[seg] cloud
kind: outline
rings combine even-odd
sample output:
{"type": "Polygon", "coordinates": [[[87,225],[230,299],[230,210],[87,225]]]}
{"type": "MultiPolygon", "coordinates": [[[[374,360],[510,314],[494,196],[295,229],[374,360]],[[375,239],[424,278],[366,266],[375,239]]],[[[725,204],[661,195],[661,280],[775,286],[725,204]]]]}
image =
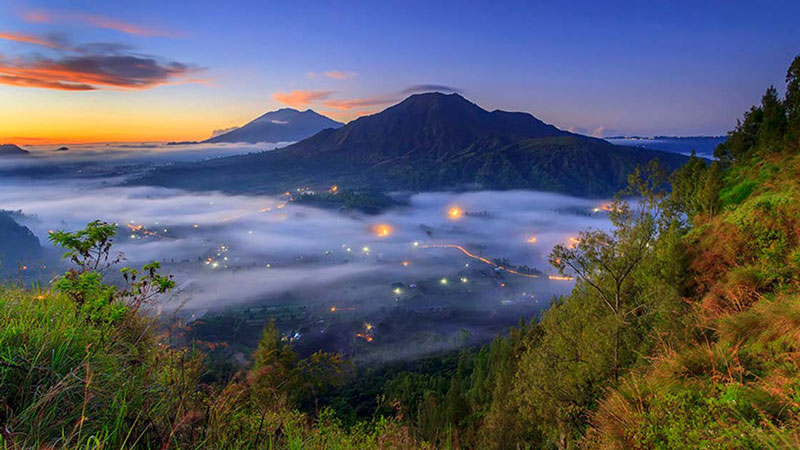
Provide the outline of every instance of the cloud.
{"type": "Polygon", "coordinates": [[[356,72],[350,71],[337,71],[328,71],[319,73],[312,71],[307,72],[306,76],[310,79],[315,79],[322,76],[332,79],[339,80],[345,80],[354,78],[360,75],[356,72]]]}
{"type": "Polygon", "coordinates": [[[9,33],[0,33],[0,39],[39,45],[55,49],[66,49],[65,45],[58,39],[51,36],[41,36],[19,33],[7,32],[9,33]]]}
{"type": "Polygon", "coordinates": [[[358,76],[358,73],[354,72],[334,71],[327,71],[322,74],[328,78],[339,80],[345,80],[354,78],[358,76]]]}
{"type": "Polygon", "coordinates": [[[176,62],[161,63],[154,58],[130,54],[124,55],[94,55],[69,56],[53,59],[40,57],[30,60],[0,60],[0,84],[4,84],[16,86],[78,91],[105,89],[137,90],[150,88],[176,81],[199,70],[182,63],[176,62]]]}
{"type": "Polygon", "coordinates": [[[365,116],[372,115],[380,111],[376,109],[371,109],[367,110],[351,110],[347,111],[341,110],[324,110],[319,112],[328,117],[341,122],[348,122],[357,118],[365,116]]]}
{"type": "Polygon", "coordinates": [[[333,91],[321,90],[293,90],[287,93],[277,92],[273,94],[273,99],[279,102],[295,108],[301,108],[307,106],[313,102],[327,98],[333,93],[333,91]]]}
{"type": "MultiPolygon", "coordinates": [[[[518,191],[414,194],[408,198],[408,206],[368,216],[305,207],[282,196],[232,195],[210,192],[195,193],[152,187],[114,187],[121,180],[100,175],[119,172],[112,167],[148,167],[131,163],[141,159],[176,160],[180,154],[197,158],[220,156],[220,152],[246,151],[242,145],[139,146],[71,144],[69,152],[56,152],[53,145],[47,146],[48,157],[37,157],[45,150],[31,146],[32,159],[77,176],[79,167],[85,175],[92,166],[98,175],[72,179],[67,176],[24,178],[0,175],[0,205],[7,209],[24,211],[24,223],[45,243],[50,229],[77,230],[95,218],[144,228],[148,234],[131,229],[117,236],[115,247],[127,257],[125,265],[138,266],[154,260],[162,262],[165,273],[174,274],[179,286],[167,309],[183,304],[184,314],[211,317],[252,306],[297,304],[309,311],[302,342],[310,352],[317,351],[319,339],[339,345],[335,350],[364,359],[371,355],[385,359],[412,357],[440,349],[464,328],[480,339],[490,338],[549,305],[553,296],[568,293],[573,283],[519,277],[503,273],[452,248],[432,248],[430,244],[457,244],[485,258],[507,258],[512,264],[533,267],[552,274],[546,258],[553,245],[566,242],[578,229],[607,227],[607,215],[590,213],[599,201],[542,193],[518,191]],[[353,336],[366,320],[389,339],[376,339],[371,349],[354,351],[353,336]],[[467,212],[458,222],[449,220],[446,213],[455,204],[467,212]],[[393,228],[389,235],[375,235],[373,225],[388,224],[393,228]],[[333,305],[346,313],[341,319],[329,320],[333,305]],[[402,299],[392,290],[399,282],[405,291],[402,299]],[[446,287],[439,287],[441,278],[452,280],[446,287]],[[398,326],[383,329],[381,323],[398,326]]],[[[59,273],[66,269],[57,261],[61,252],[45,244],[49,269],[59,273]]],[[[115,271],[109,271],[109,283],[115,271]]]]}
{"type": "Polygon", "coordinates": [[[22,15],[23,19],[29,22],[40,23],[69,22],[75,22],[101,28],[113,30],[134,35],[150,37],[167,37],[179,35],[180,33],[165,31],[142,26],[118,20],[104,16],[78,12],[43,10],[29,10],[22,15]]]}
{"type": "Polygon", "coordinates": [[[70,47],[66,46],[62,40],[50,36],[24,35],[5,33],[0,38],[46,46],[57,52],[57,56],[43,56],[36,54],[26,57],[6,58],[0,57],[0,84],[73,91],[86,91],[103,89],[128,90],[146,89],[165,84],[173,84],[181,82],[199,82],[203,80],[186,79],[187,76],[197,73],[202,69],[186,64],[173,61],[162,61],[154,57],[135,53],[129,45],[117,43],[91,43],[70,47]]]}
{"type": "Polygon", "coordinates": [[[601,126],[594,129],[591,134],[592,137],[601,138],[603,137],[605,130],[605,126],[601,126]]]}
{"type": "Polygon", "coordinates": [[[348,110],[385,105],[387,104],[396,102],[397,98],[379,97],[372,97],[368,98],[361,98],[342,100],[330,100],[323,103],[323,105],[329,108],[347,111],[348,110]]]}
{"type": "Polygon", "coordinates": [[[434,91],[446,93],[460,93],[464,92],[461,89],[445,85],[433,84],[419,84],[417,85],[413,85],[401,91],[401,94],[406,95],[417,93],[434,91]]]}
{"type": "Polygon", "coordinates": [[[211,136],[212,138],[229,132],[235,130],[239,128],[238,126],[232,126],[232,127],[221,129],[213,130],[211,136]]]}

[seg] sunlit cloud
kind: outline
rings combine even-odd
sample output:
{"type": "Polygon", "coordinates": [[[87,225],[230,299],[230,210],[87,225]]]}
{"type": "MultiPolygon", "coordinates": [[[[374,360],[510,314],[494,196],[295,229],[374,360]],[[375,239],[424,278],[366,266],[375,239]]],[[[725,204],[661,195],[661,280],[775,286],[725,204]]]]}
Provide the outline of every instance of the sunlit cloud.
{"type": "Polygon", "coordinates": [[[322,114],[328,117],[341,122],[348,122],[357,118],[374,114],[380,111],[376,109],[371,109],[369,110],[324,110],[320,112],[322,114]]]}
{"type": "Polygon", "coordinates": [[[39,9],[25,12],[22,16],[25,21],[36,23],[76,22],[100,28],[108,29],[134,35],[152,37],[166,37],[179,35],[180,33],[151,28],[115,19],[109,17],[79,12],[46,10],[39,9]]]}
{"type": "Polygon", "coordinates": [[[50,36],[39,36],[21,33],[7,32],[6,33],[0,32],[0,39],[18,42],[33,44],[48,47],[54,49],[66,49],[65,45],[54,38],[50,36]]]}
{"type": "Polygon", "coordinates": [[[169,61],[135,52],[128,44],[101,42],[70,46],[66,45],[64,39],[51,35],[41,35],[10,33],[0,33],[0,39],[33,44],[46,47],[56,52],[56,56],[44,56],[36,52],[27,56],[7,57],[0,54],[0,84],[22,87],[29,87],[71,91],[112,90],[140,90],[168,84],[201,83],[209,81],[191,76],[201,71],[199,68],[179,62],[169,61]]]}
{"type": "Polygon", "coordinates": [[[287,93],[277,92],[273,94],[273,99],[286,105],[296,108],[301,108],[306,107],[312,103],[326,98],[333,94],[333,91],[321,90],[293,90],[287,93]]]}
{"type": "Polygon", "coordinates": [[[354,78],[358,76],[358,73],[354,72],[336,71],[328,71],[322,74],[328,78],[339,80],[345,80],[354,78]]]}
{"type": "Polygon", "coordinates": [[[84,91],[104,89],[140,90],[178,81],[178,80],[199,70],[178,62],[161,63],[152,57],[129,55],[90,55],[68,56],[57,59],[38,57],[34,59],[0,60],[0,84],[24,87],[32,87],[76,91],[84,91]]]}
{"type": "Polygon", "coordinates": [[[330,100],[323,103],[323,105],[329,108],[346,111],[348,110],[372,107],[390,104],[396,102],[397,98],[377,97],[373,97],[369,98],[361,98],[341,100],[330,100]]]}
{"type": "Polygon", "coordinates": [[[349,71],[338,71],[334,70],[320,73],[312,71],[307,72],[306,77],[310,79],[315,79],[321,76],[332,79],[339,80],[346,80],[355,78],[359,75],[357,72],[349,71]]]}

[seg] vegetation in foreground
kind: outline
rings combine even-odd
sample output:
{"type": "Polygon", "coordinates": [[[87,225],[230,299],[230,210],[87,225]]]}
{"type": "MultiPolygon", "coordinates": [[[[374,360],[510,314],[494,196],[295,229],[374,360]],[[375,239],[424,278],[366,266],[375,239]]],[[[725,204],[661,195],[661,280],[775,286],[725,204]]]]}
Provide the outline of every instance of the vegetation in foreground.
{"type": "Polygon", "coordinates": [[[100,222],[79,233],[54,233],[51,240],[67,248],[76,267],[44,291],[5,286],[0,293],[0,416],[2,441],[6,448],[317,448],[324,449],[407,448],[597,448],[602,449],[651,448],[797,448],[800,444],[800,209],[800,56],[790,66],[784,99],[771,87],[759,105],[752,108],[715,153],[719,160],[709,164],[697,158],[669,177],[671,193],[664,193],[665,177],[656,165],[631,173],[630,192],[643,199],[632,205],[619,200],[613,205],[612,232],[586,231],[575,245],[554,248],[550,262],[578,279],[572,295],[555,301],[536,323],[524,324],[487,345],[400,370],[357,374],[338,356],[320,353],[300,360],[272,326],[268,327],[249,365],[224,378],[212,370],[200,347],[171,347],[170,332],[145,313],[154,298],[172,289],[172,279],[159,274],[157,263],[124,273],[130,285],[122,290],[103,284],[102,274],[113,261],[110,245],[113,232],[100,222]],[[373,409],[352,414],[360,386],[376,392],[373,409]]]}

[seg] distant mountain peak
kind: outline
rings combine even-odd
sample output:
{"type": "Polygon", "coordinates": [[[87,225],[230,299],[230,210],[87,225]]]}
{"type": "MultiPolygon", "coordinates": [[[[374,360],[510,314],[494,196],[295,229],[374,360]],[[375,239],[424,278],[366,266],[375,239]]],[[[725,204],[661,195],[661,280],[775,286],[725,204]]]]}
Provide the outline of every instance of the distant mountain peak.
{"type": "Polygon", "coordinates": [[[14,144],[7,143],[5,144],[0,144],[0,156],[21,156],[28,155],[30,152],[14,144]]]}
{"type": "Polygon", "coordinates": [[[310,109],[302,111],[287,107],[265,113],[243,126],[204,141],[205,143],[242,142],[254,143],[261,142],[283,142],[298,141],[311,136],[324,129],[331,128],[337,128],[344,125],[310,109]]]}
{"type": "Polygon", "coordinates": [[[336,129],[327,129],[292,145],[272,151],[236,156],[188,165],[161,168],[138,182],[181,188],[261,192],[285,192],[301,185],[325,189],[334,184],[340,188],[388,191],[409,190],[424,191],[460,187],[490,189],[536,189],[590,196],[607,196],[623,186],[629,170],[658,156],[671,170],[685,161],[684,156],[615,146],[605,141],[564,131],[525,112],[488,111],[456,93],[427,92],[412,95],[379,113],[362,117],[336,129]]]}

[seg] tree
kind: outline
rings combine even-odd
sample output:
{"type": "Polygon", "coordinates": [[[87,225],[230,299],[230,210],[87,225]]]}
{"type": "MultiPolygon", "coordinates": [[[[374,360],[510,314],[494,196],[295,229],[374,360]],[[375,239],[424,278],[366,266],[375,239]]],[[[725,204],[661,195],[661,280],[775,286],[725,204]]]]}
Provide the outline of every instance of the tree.
{"type": "Polygon", "coordinates": [[[720,202],[719,195],[724,183],[722,172],[721,163],[717,161],[713,161],[705,171],[699,191],[697,195],[699,210],[711,217],[718,213],[720,202]]]}
{"type": "Polygon", "coordinates": [[[274,319],[271,319],[263,331],[257,347],[253,354],[253,366],[249,373],[250,384],[254,387],[253,391],[261,402],[284,404],[287,400],[285,393],[289,392],[295,381],[290,375],[297,361],[297,355],[287,341],[283,340],[276,326],[274,319]]]}
{"type": "Polygon", "coordinates": [[[112,255],[113,238],[116,234],[116,225],[100,221],[92,221],[82,230],[71,232],[59,230],[51,233],[48,239],[56,245],[63,247],[67,250],[62,257],[73,262],[76,267],[71,268],[55,282],[55,287],[70,297],[92,321],[115,321],[122,317],[125,312],[138,310],[141,306],[155,301],[158,297],[174,288],[175,283],[171,275],[165,276],[160,274],[161,264],[153,261],[139,269],[125,267],[121,269],[122,277],[128,284],[127,290],[103,283],[103,273],[123,259],[123,254],[112,255]]]}
{"type": "Polygon", "coordinates": [[[635,304],[635,296],[627,295],[633,274],[648,254],[651,244],[657,236],[658,222],[662,215],[660,205],[664,197],[663,187],[665,178],[661,167],[656,163],[644,169],[638,167],[629,177],[629,193],[637,193],[639,197],[634,206],[618,197],[612,204],[609,217],[613,227],[611,234],[601,230],[589,230],[580,233],[577,241],[569,245],[557,245],[550,254],[549,261],[563,275],[574,275],[592,291],[614,317],[614,350],[613,355],[614,379],[618,379],[620,364],[620,333],[630,317],[641,308],[635,304]]]}
{"type": "Polygon", "coordinates": [[[783,148],[783,141],[787,125],[786,108],[784,102],[778,97],[778,93],[774,86],[770,86],[762,98],[762,104],[763,118],[758,131],[757,136],[758,147],[763,154],[767,154],[780,152],[783,148]]]}
{"type": "Polygon", "coordinates": [[[793,61],[787,71],[786,78],[786,83],[785,104],[787,112],[787,128],[786,143],[791,150],[795,151],[800,150],[800,54],[793,61]]]}

